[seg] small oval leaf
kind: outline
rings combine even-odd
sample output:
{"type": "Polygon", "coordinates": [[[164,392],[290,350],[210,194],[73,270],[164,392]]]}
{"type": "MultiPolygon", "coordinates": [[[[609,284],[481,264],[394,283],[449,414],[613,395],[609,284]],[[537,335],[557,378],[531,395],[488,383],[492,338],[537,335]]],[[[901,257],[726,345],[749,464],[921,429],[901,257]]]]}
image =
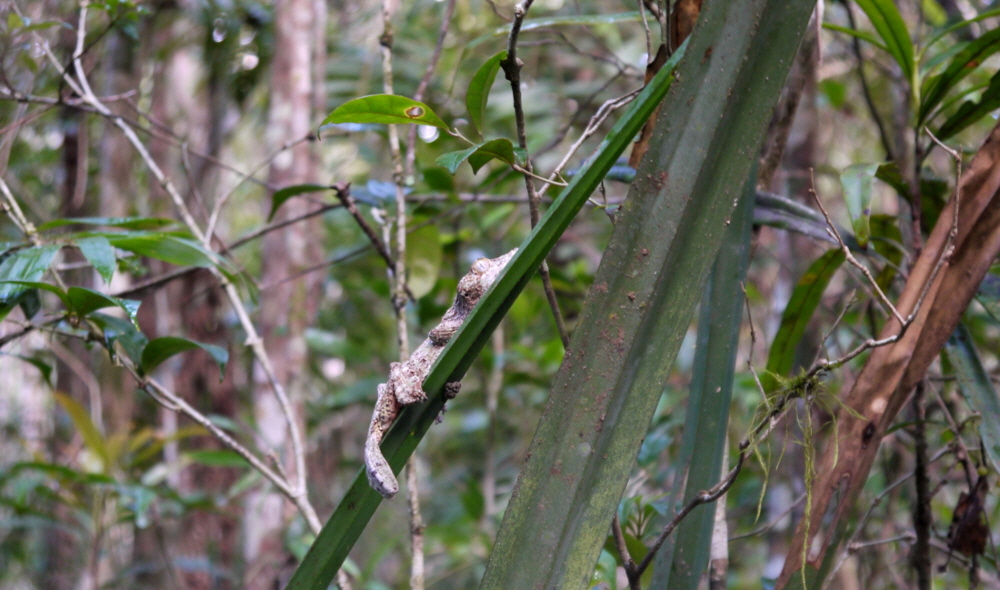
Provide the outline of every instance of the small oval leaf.
{"type": "Polygon", "coordinates": [[[425,104],[399,95],[380,94],[367,96],[354,99],[343,104],[328,115],[321,124],[364,123],[395,124],[421,124],[434,126],[447,130],[448,126],[425,104]]]}
{"type": "Polygon", "coordinates": [[[447,169],[453,176],[462,162],[466,160],[469,156],[479,148],[479,144],[468,149],[447,153],[440,156],[435,160],[437,164],[447,169]]]}
{"type": "Polygon", "coordinates": [[[116,259],[113,248],[106,238],[102,236],[92,236],[76,239],[76,245],[106,283],[110,283],[116,267],[116,259]]]}
{"type": "Polygon", "coordinates": [[[199,348],[209,353],[218,365],[220,370],[220,382],[224,376],[225,367],[228,360],[228,351],[218,346],[202,343],[179,337],[167,336],[152,340],[147,344],[142,353],[142,368],[144,372],[149,373],[167,359],[179,353],[199,348]]]}
{"type": "Polygon", "coordinates": [[[481,136],[484,130],[484,124],[485,112],[490,90],[503,61],[507,59],[507,51],[501,51],[489,59],[477,70],[473,76],[466,93],[466,107],[471,121],[481,136]]]}
{"type": "Polygon", "coordinates": [[[286,201],[295,196],[307,193],[328,190],[332,187],[324,185],[312,184],[300,184],[286,187],[275,192],[272,196],[272,206],[267,219],[269,223],[273,218],[278,210],[286,201]]]}

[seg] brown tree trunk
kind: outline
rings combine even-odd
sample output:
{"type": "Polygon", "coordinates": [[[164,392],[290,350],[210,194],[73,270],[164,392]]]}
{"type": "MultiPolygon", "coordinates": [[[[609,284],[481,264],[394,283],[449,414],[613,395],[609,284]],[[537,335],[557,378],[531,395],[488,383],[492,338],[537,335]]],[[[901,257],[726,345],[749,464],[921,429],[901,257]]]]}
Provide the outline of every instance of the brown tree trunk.
{"type": "MultiPolygon", "coordinates": [[[[269,354],[279,382],[285,386],[293,402],[297,417],[301,421],[302,376],[306,368],[306,353],[303,332],[314,316],[319,296],[321,272],[286,280],[320,260],[319,221],[313,219],[270,234],[263,239],[260,322],[265,347],[269,354]]],[[[281,0],[275,3],[275,51],[273,59],[267,142],[269,152],[308,136],[313,122],[312,58],[316,3],[311,0],[281,0]]],[[[291,506],[278,494],[268,491],[250,495],[246,507],[244,556],[249,565],[245,578],[246,588],[269,589],[280,583],[291,558],[284,549],[282,530],[293,513],[291,506]]],[[[265,445],[279,452],[290,477],[296,478],[287,425],[276,397],[263,371],[258,367],[254,372],[254,414],[258,431],[265,445]]],[[[278,187],[307,182],[313,175],[309,143],[303,142],[281,152],[271,163],[268,182],[278,187]]],[[[299,216],[313,206],[305,199],[292,199],[283,206],[278,217],[286,219],[299,216]]]]}

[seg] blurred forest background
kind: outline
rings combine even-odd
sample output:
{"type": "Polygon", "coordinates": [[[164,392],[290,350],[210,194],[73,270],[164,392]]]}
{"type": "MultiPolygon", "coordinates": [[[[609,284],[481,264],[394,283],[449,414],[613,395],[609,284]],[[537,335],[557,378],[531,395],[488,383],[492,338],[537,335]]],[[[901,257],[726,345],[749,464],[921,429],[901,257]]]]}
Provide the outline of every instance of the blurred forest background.
{"type": "MultiPolygon", "coordinates": [[[[457,282],[477,258],[498,256],[519,245],[533,227],[524,176],[500,160],[450,173],[436,159],[467,144],[434,126],[321,123],[333,109],[355,97],[391,92],[420,100],[466,137],[519,139],[510,85],[500,70],[479,122],[466,112],[466,92],[479,67],[506,48],[515,6],[508,0],[152,0],[0,0],[0,281],[0,499],[0,589],[282,588],[362,466],[363,447],[377,389],[403,348],[414,349],[451,303],[457,282]]],[[[821,1],[807,29],[763,145],[744,146],[761,154],[751,247],[727,421],[730,462],[788,380],[829,359],[845,361],[814,372],[806,396],[791,397],[714,510],[713,587],[772,588],[790,554],[795,523],[811,508],[807,488],[852,387],[871,351],[846,359],[848,352],[879,333],[893,315],[879,293],[895,301],[960,177],[993,128],[1000,103],[998,12],[984,0],[821,1]],[[822,202],[859,265],[851,265],[830,233],[816,200],[822,202]]],[[[336,578],[344,589],[477,587],[556,375],[634,174],[625,155],[546,258],[548,278],[533,277],[414,456],[398,497],[382,504],[336,578]]],[[[960,328],[889,426],[864,488],[848,510],[849,536],[832,557],[831,587],[849,589],[999,586],[997,550],[996,450],[1000,448],[1000,268],[990,270],[963,315],[960,328]]],[[[534,173],[548,178],[605,103],[614,108],[561,168],[568,179],[622,113],[616,100],[642,87],[650,54],[685,21],[668,2],[536,0],[524,20],[518,45],[525,138],[534,173]]],[[[616,525],[593,568],[591,588],[649,587],[653,568],[639,581],[628,579],[629,559],[640,562],[677,508],[691,445],[684,437],[697,361],[698,320],[694,314],[621,499],[616,525]]],[[[554,185],[542,199],[542,211],[560,189],[554,185]]]]}

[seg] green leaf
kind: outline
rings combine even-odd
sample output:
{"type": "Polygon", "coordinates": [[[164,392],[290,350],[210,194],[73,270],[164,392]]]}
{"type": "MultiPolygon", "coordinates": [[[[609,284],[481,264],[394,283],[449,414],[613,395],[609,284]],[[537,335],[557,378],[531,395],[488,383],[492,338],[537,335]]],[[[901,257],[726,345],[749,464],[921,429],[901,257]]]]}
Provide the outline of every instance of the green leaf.
{"type": "Polygon", "coordinates": [[[861,7],[884,42],[886,50],[891,54],[900,67],[906,79],[913,84],[915,64],[912,41],[905,24],[893,0],[857,0],[857,4],[861,7]]]}
{"type": "Polygon", "coordinates": [[[20,281],[36,282],[45,274],[60,246],[56,245],[47,245],[19,250],[5,257],[0,263],[0,281],[8,281],[0,284],[0,321],[4,318],[26,292],[25,288],[12,281],[20,281]]]}
{"type": "Polygon", "coordinates": [[[939,127],[936,135],[940,141],[945,141],[1000,107],[1000,70],[991,77],[988,88],[984,91],[978,102],[966,101],[939,127]]]}
{"type": "Polygon", "coordinates": [[[490,90],[503,61],[507,59],[507,51],[501,51],[486,61],[476,72],[473,76],[466,93],[466,107],[471,121],[481,136],[484,131],[484,118],[490,90]]]}
{"type": "Polygon", "coordinates": [[[823,28],[834,31],[843,33],[861,39],[889,53],[888,47],[876,36],[870,32],[837,25],[830,23],[824,23],[823,28]]]}
{"type": "Polygon", "coordinates": [[[419,124],[435,126],[445,130],[450,129],[426,104],[398,95],[391,95],[381,94],[362,97],[348,101],[333,111],[323,121],[321,125],[349,123],[410,124],[419,124]]]}
{"type": "Polygon", "coordinates": [[[110,468],[107,442],[91,419],[87,411],[77,402],[65,394],[58,392],[53,392],[54,398],[67,413],[89,450],[103,461],[103,471],[107,472],[110,468]]]}
{"type": "Polygon", "coordinates": [[[244,468],[249,466],[246,460],[236,452],[229,450],[203,450],[184,453],[187,458],[196,463],[213,467],[223,467],[244,468]]]}
{"type": "Polygon", "coordinates": [[[953,32],[977,22],[1000,15],[1000,9],[995,9],[982,12],[972,19],[964,20],[956,23],[942,30],[930,39],[925,46],[924,51],[943,39],[953,32]]]}
{"type": "Polygon", "coordinates": [[[995,321],[1000,322],[1000,277],[993,274],[987,274],[977,290],[976,298],[981,303],[988,313],[995,321]]]}
{"type": "Polygon", "coordinates": [[[120,236],[109,235],[108,240],[114,247],[129,251],[141,256],[157,259],[174,265],[183,266],[209,267],[216,264],[217,256],[192,240],[165,234],[144,234],[127,234],[120,236]]]}
{"type": "Polygon", "coordinates": [[[415,298],[419,298],[431,292],[437,281],[441,266],[442,256],[442,248],[439,230],[436,224],[429,224],[408,234],[406,251],[407,283],[415,298]]]}
{"type": "Polygon", "coordinates": [[[447,153],[440,156],[436,159],[436,164],[445,168],[453,175],[457,172],[459,166],[464,161],[482,145],[478,144],[474,146],[463,150],[447,153]]]}
{"type": "Polygon", "coordinates": [[[145,373],[149,373],[165,360],[179,353],[196,349],[202,349],[210,354],[220,368],[220,382],[224,377],[225,366],[228,360],[228,354],[227,350],[218,346],[193,341],[185,338],[173,336],[165,336],[150,341],[142,351],[141,364],[142,369],[145,373]]]}
{"type": "Polygon", "coordinates": [[[797,349],[801,339],[821,300],[822,296],[832,277],[846,259],[844,252],[839,249],[831,249],[819,257],[807,270],[797,283],[783,313],[780,326],[771,346],[766,367],[767,373],[762,376],[762,382],[766,390],[770,392],[778,387],[778,382],[773,375],[784,377],[790,375],[794,366],[797,349]]]}
{"type": "Polygon", "coordinates": [[[54,285],[47,283],[35,281],[0,281],[0,288],[3,288],[3,285],[14,285],[28,289],[40,289],[55,294],[60,299],[67,310],[71,310],[72,307],[66,293],[60,288],[54,285]]]}
{"type": "MultiPolygon", "coordinates": [[[[381,448],[392,468],[398,472],[441,411],[444,403],[442,392],[445,383],[461,379],[500,321],[558,239],[638,132],[671,87],[674,69],[685,53],[686,43],[678,50],[628,107],[598,148],[598,152],[571,181],[554,202],[489,291],[482,298],[444,350],[424,382],[424,389],[430,396],[429,402],[404,408],[392,429],[387,433],[381,448]]],[[[383,498],[369,486],[365,472],[361,470],[286,587],[290,590],[325,590],[383,498]]]]}
{"type": "Polygon", "coordinates": [[[510,165],[524,165],[527,157],[526,151],[521,148],[515,147],[509,139],[499,138],[475,145],[465,150],[447,153],[437,158],[436,163],[444,167],[454,174],[462,162],[468,159],[474,173],[478,172],[485,164],[494,159],[500,160],[510,165]]]}
{"type": "Polygon", "coordinates": [[[896,215],[874,215],[871,219],[872,241],[875,251],[886,260],[886,264],[876,277],[876,283],[884,292],[888,292],[891,285],[896,276],[906,251],[901,232],[898,225],[896,215]]]}
{"type": "Polygon", "coordinates": [[[81,237],[75,241],[76,245],[102,278],[106,284],[111,282],[116,266],[116,259],[114,250],[107,238],[100,236],[81,237]]]}
{"type": "Polygon", "coordinates": [[[139,301],[129,300],[111,297],[90,289],[78,287],[70,287],[67,292],[68,308],[79,316],[85,316],[99,309],[110,307],[119,307],[125,311],[132,322],[136,323],[136,316],[140,303],[139,301]]]}
{"type": "Polygon", "coordinates": [[[855,164],[845,168],[840,177],[844,197],[858,244],[863,248],[867,248],[870,232],[872,189],[876,174],[881,164],[855,164]]]}
{"type": "Polygon", "coordinates": [[[0,351],[0,356],[8,356],[13,357],[28,363],[36,367],[41,373],[43,378],[48,385],[52,387],[51,376],[53,370],[52,366],[38,358],[15,354],[7,353],[0,351]]]}
{"type": "Polygon", "coordinates": [[[953,58],[943,73],[929,78],[925,83],[921,94],[922,98],[919,110],[918,124],[921,125],[930,119],[931,115],[944,98],[959,82],[976,69],[988,58],[1000,50],[1000,27],[989,31],[968,44],[962,51],[953,58]]]}
{"type": "Polygon", "coordinates": [[[272,196],[272,206],[267,219],[270,222],[278,210],[288,199],[301,194],[331,190],[330,186],[314,184],[300,184],[283,188],[275,192],[272,196]]]}
{"type": "Polygon", "coordinates": [[[40,232],[55,228],[73,224],[114,227],[131,230],[154,230],[176,224],[175,220],[164,218],[130,217],[87,217],[83,218],[64,218],[51,221],[39,226],[40,232]]]}
{"type": "Polygon", "coordinates": [[[469,162],[472,167],[474,173],[478,173],[481,168],[492,159],[497,159],[506,163],[511,166],[524,164],[526,159],[526,153],[523,149],[514,147],[511,141],[505,138],[501,138],[488,141],[480,145],[468,158],[469,162]]]}
{"type": "Polygon", "coordinates": [[[627,197],[616,215],[611,237],[580,315],[563,363],[553,381],[546,404],[493,547],[480,590],[544,587],[577,590],[586,589],[612,514],[635,467],[636,455],[659,403],[704,284],[756,160],[756,148],[764,134],[814,6],[792,0],[715,0],[705,3],[673,87],[657,118],[656,131],[627,197]]]}
{"type": "MultiPolygon", "coordinates": [[[[754,224],[763,225],[800,233],[818,240],[836,243],[834,239],[827,233],[827,224],[824,217],[818,212],[794,200],[778,195],[757,190],[755,201],[756,205],[754,211],[754,224]]],[[[849,235],[845,232],[841,232],[845,239],[850,239],[849,235]]]]}
{"type": "Polygon", "coordinates": [[[899,169],[895,162],[880,164],[875,177],[894,188],[900,196],[906,199],[910,199],[910,190],[899,169]]]}
{"type": "Polygon", "coordinates": [[[960,390],[972,409],[980,414],[979,432],[988,457],[995,471],[1000,471],[1000,397],[983,365],[972,339],[971,334],[965,324],[961,322],[944,347],[948,359],[954,368],[960,390]]]}
{"type": "Polygon", "coordinates": [[[115,354],[114,344],[118,342],[132,363],[141,369],[143,351],[149,341],[130,320],[95,312],[91,312],[88,316],[103,332],[106,347],[113,359],[115,354]]]}

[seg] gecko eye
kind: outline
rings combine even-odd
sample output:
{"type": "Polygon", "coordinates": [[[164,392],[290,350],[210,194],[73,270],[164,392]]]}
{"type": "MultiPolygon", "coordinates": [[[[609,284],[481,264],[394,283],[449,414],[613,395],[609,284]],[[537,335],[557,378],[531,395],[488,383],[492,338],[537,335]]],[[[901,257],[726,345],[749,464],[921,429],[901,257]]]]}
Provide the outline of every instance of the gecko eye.
{"type": "Polygon", "coordinates": [[[490,266],[488,258],[480,258],[473,263],[472,267],[472,271],[478,274],[482,274],[488,271],[490,266]]]}

